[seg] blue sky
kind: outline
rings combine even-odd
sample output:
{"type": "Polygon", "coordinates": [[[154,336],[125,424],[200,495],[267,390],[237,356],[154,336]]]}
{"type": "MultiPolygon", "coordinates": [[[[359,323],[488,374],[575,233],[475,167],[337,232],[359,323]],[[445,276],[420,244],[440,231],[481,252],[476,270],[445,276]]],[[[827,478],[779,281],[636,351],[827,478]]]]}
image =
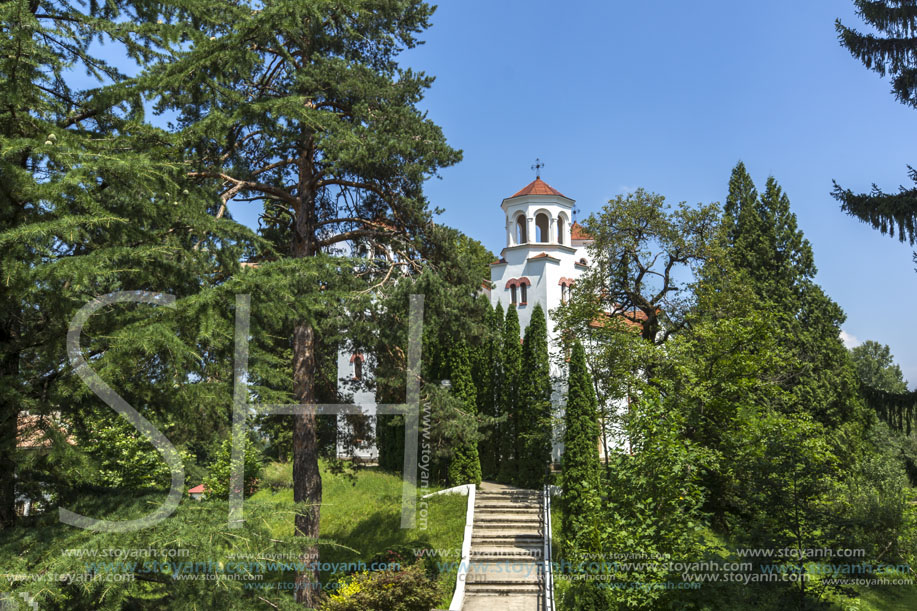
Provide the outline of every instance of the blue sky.
{"type": "Polygon", "coordinates": [[[800,226],[814,247],[819,282],[848,315],[843,330],[857,340],[873,339],[889,345],[913,388],[917,382],[917,329],[913,307],[917,300],[917,280],[910,247],[882,235],[842,212],[830,194],[833,179],[855,190],[868,190],[873,181],[888,191],[907,181],[906,164],[917,164],[917,112],[894,101],[888,82],[866,69],[838,44],[833,20],[859,25],[849,0],[739,2],[735,0],[584,2],[448,0],[439,6],[422,47],[404,54],[404,64],[438,77],[423,104],[454,146],[464,150],[464,160],[427,185],[430,202],[446,210],[440,218],[499,252],[505,238],[500,202],[534,178],[530,167],[537,156],[545,162],[542,178],[578,203],[583,215],[596,210],[614,195],[640,186],[663,195],[671,202],[723,202],[730,170],[741,158],[760,187],[773,174],[789,195],[800,226]]]}
{"type": "MultiPolygon", "coordinates": [[[[789,196],[801,227],[814,247],[820,285],[848,314],[843,329],[849,343],[871,339],[890,345],[912,388],[917,387],[917,333],[913,304],[917,303],[917,280],[910,248],[843,214],[830,194],[833,179],[856,191],[868,190],[873,182],[890,191],[907,181],[906,164],[917,164],[914,143],[917,112],[894,101],[888,81],[866,69],[836,42],[835,18],[858,26],[850,0],[739,2],[733,0],[600,2],[525,0],[450,0],[440,5],[422,46],[403,55],[403,64],[437,77],[422,106],[455,146],[464,150],[464,160],[426,185],[432,205],[445,209],[440,221],[460,229],[498,253],[505,238],[500,201],[534,179],[530,167],[537,156],[545,162],[542,178],[576,202],[584,215],[597,210],[616,194],[640,187],[663,195],[671,202],[724,201],[729,172],[742,159],[759,187],[773,174],[789,196]]],[[[235,218],[252,224],[255,210],[232,206],[235,218]]]]}

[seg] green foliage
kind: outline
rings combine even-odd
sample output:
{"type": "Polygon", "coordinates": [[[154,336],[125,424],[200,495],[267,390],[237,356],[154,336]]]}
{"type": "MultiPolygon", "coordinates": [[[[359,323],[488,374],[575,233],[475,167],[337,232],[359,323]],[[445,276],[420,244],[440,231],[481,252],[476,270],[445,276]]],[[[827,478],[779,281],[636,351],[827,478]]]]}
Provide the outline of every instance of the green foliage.
{"type": "Polygon", "coordinates": [[[544,312],[540,304],[536,304],[532,311],[529,324],[526,328],[522,349],[519,379],[518,403],[515,412],[517,417],[515,430],[520,450],[516,462],[515,484],[523,487],[538,488],[546,481],[546,473],[551,461],[552,437],[552,407],[551,403],[552,387],[547,338],[547,324],[544,312]]]}
{"type": "Polygon", "coordinates": [[[633,448],[633,454],[616,454],[611,457],[602,496],[585,495],[576,548],[567,558],[575,572],[582,575],[566,593],[564,609],[663,609],[677,601],[679,591],[648,587],[631,587],[635,584],[651,584],[682,580],[679,576],[668,573],[666,562],[613,562],[617,554],[633,554],[640,558],[694,562],[703,557],[704,547],[701,532],[704,517],[701,511],[703,492],[697,477],[701,469],[709,465],[709,453],[683,438],[681,422],[677,413],[670,410],[651,392],[641,397],[634,407],[628,430],[633,448]],[[605,563],[594,563],[595,558],[605,559],[605,563]]]}
{"type": "Polygon", "coordinates": [[[857,376],[862,383],[872,388],[892,393],[907,393],[907,385],[900,368],[894,361],[889,346],[880,344],[872,340],[868,340],[861,344],[850,349],[850,353],[857,376]]]}
{"type": "MultiPolygon", "coordinates": [[[[169,611],[175,609],[260,609],[266,606],[291,611],[303,608],[294,601],[291,588],[301,547],[294,539],[290,513],[296,509],[289,487],[275,494],[265,489],[244,500],[244,529],[230,529],[227,520],[229,507],[225,499],[214,498],[202,503],[187,498],[171,517],[153,527],[132,533],[96,533],[60,524],[56,512],[24,519],[0,537],[0,566],[17,578],[3,581],[4,592],[32,594],[41,609],[56,611],[80,609],[169,611]],[[42,578],[49,574],[94,574],[100,578],[67,582],[42,578]],[[204,575],[206,579],[175,579],[180,575],[204,575]],[[113,574],[116,582],[101,578],[113,574]],[[197,563],[197,571],[185,568],[197,563]]],[[[454,554],[460,551],[467,499],[458,495],[440,495],[427,500],[427,528],[400,529],[402,479],[370,469],[359,472],[355,479],[328,471],[323,463],[322,562],[349,564],[383,556],[390,550],[445,550],[454,554]]],[[[137,518],[149,512],[150,506],[161,503],[162,493],[141,494],[121,490],[80,496],[71,507],[82,514],[115,519],[137,518]]],[[[439,575],[441,597],[430,606],[447,607],[455,577],[454,571],[439,575]]],[[[321,582],[326,591],[333,592],[345,575],[323,572],[321,582]]],[[[288,472],[287,485],[292,486],[292,474],[288,472]]]]}
{"type": "MultiPolygon", "coordinates": [[[[476,412],[476,391],[471,369],[470,359],[467,344],[458,339],[453,345],[450,351],[449,366],[451,378],[451,394],[461,405],[464,412],[472,418],[476,412]]],[[[452,486],[471,483],[478,485],[481,481],[481,467],[478,452],[477,439],[466,439],[456,445],[455,451],[451,458],[448,469],[448,480],[452,486]]]]}
{"type": "Polygon", "coordinates": [[[910,562],[917,550],[914,539],[917,534],[908,523],[909,514],[913,513],[909,501],[912,494],[895,440],[895,434],[881,423],[871,429],[856,449],[854,456],[855,463],[844,480],[831,492],[829,499],[833,519],[827,530],[836,538],[838,547],[864,550],[867,558],[910,562]]]}
{"type": "MultiPolygon", "coordinates": [[[[915,3],[911,0],[853,0],[858,14],[876,33],[863,33],[836,21],[836,28],[841,45],[868,68],[883,76],[891,75],[893,92],[898,101],[912,107],[917,106],[917,41],[914,24],[915,3]]],[[[842,210],[869,224],[882,233],[894,237],[896,231],[901,242],[907,240],[913,245],[917,239],[917,189],[901,186],[898,192],[887,193],[874,184],[871,193],[856,194],[849,189],[844,189],[835,182],[832,194],[841,204],[842,210]]],[[[908,167],[909,178],[917,183],[917,170],[908,167]]]]}
{"type": "Polygon", "coordinates": [[[917,108],[917,62],[914,58],[917,47],[914,25],[915,3],[911,0],[853,0],[859,16],[880,34],[863,34],[836,21],[836,28],[841,44],[867,67],[882,76],[891,75],[894,93],[898,101],[917,108]]]}
{"type": "MultiPolygon", "coordinates": [[[[64,342],[73,314],[95,296],[115,291],[164,291],[185,299],[237,272],[239,258],[251,248],[251,232],[224,218],[215,218],[217,198],[188,179],[173,146],[172,134],[144,122],[144,83],[121,72],[101,56],[95,41],[106,39],[105,53],[129,57],[142,69],[170,53],[174,44],[193,29],[194,6],[164,6],[144,1],[103,3],[61,2],[43,6],[19,0],[0,4],[4,35],[0,45],[0,179],[5,187],[0,194],[0,398],[0,526],[11,522],[14,487],[40,483],[49,494],[66,494],[70,486],[60,452],[21,470],[14,452],[19,413],[56,417],[78,437],[86,439],[83,415],[99,408],[99,400],[69,373],[64,342]]],[[[197,344],[214,318],[212,314],[185,325],[176,310],[116,305],[96,314],[86,327],[82,348],[105,380],[156,425],[168,424],[169,413],[176,424],[213,425],[216,407],[229,404],[212,391],[223,374],[212,353],[197,344]],[[189,390],[197,380],[219,380],[196,388],[207,391],[189,390]],[[150,374],[139,379],[138,369],[150,374]]]]}
{"type": "MultiPolygon", "coordinates": [[[[234,462],[232,456],[232,439],[226,439],[221,444],[215,461],[208,466],[209,473],[204,482],[207,497],[223,499],[228,497],[230,491],[231,475],[234,462]]],[[[262,472],[263,465],[260,451],[251,439],[246,436],[241,464],[244,470],[244,479],[243,490],[249,496],[255,492],[262,472]]]]}
{"type": "Polygon", "coordinates": [[[500,462],[499,479],[504,482],[513,481],[518,470],[517,464],[523,452],[521,433],[522,428],[520,407],[521,403],[520,395],[522,382],[522,356],[521,331],[517,312],[515,306],[508,306],[503,329],[503,351],[502,368],[503,374],[500,401],[501,413],[507,418],[501,428],[502,438],[506,440],[500,462]]]}
{"type": "Polygon", "coordinates": [[[639,189],[632,193],[618,196],[605,205],[600,213],[591,215],[583,225],[594,240],[589,247],[590,267],[577,282],[572,298],[591,307],[584,311],[576,326],[583,331],[591,322],[613,316],[629,321],[646,340],[661,343],[681,327],[691,302],[691,293],[674,278],[681,270],[694,268],[707,258],[717,224],[718,207],[714,204],[691,207],[682,202],[673,211],[664,197],[639,189]]]}
{"type": "Polygon", "coordinates": [[[495,479],[498,475],[502,458],[502,448],[506,446],[506,437],[502,432],[505,426],[506,419],[502,412],[501,397],[503,382],[503,342],[504,312],[502,306],[499,302],[495,309],[488,309],[487,320],[487,333],[484,344],[478,353],[475,379],[478,387],[478,412],[482,415],[493,419],[478,447],[483,477],[487,479],[495,479]]]}
{"type": "MultiPolygon", "coordinates": [[[[478,428],[490,423],[490,415],[475,415],[480,383],[475,377],[480,374],[480,367],[472,367],[472,355],[480,351],[487,340],[485,323],[489,306],[479,295],[480,279],[456,268],[457,262],[443,259],[417,275],[400,279],[373,307],[375,338],[370,351],[380,357],[375,376],[377,399],[381,402],[401,402],[405,400],[405,386],[409,295],[424,295],[421,375],[423,380],[422,409],[429,412],[429,421],[422,419],[421,429],[430,435],[429,447],[436,459],[432,475],[439,481],[447,480],[448,458],[456,449],[480,440],[478,428]],[[454,378],[453,367],[458,375],[452,386],[462,398],[439,388],[441,381],[454,378]],[[455,353],[461,343],[462,355],[455,353]]],[[[379,416],[378,434],[381,467],[399,473],[404,465],[404,420],[399,416],[379,416]]],[[[477,461],[468,445],[465,451],[465,463],[472,466],[477,461]]],[[[447,246],[460,235],[452,230],[445,235],[447,246]]]]}
{"type": "Polygon", "coordinates": [[[564,419],[564,453],[562,458],[563,476],[562,480],[563,492],[561,500],[563,508],[563,518],[561,531],[564,549],[575,549],[580,530],[579,523],[585,519],[589,504],[585,497],[593,497],[599,494],[600,468],[598,448],[599,438],[596,399],[586,363],[585,353],[581,343],[577,341],[573,347],[569,365],[568,388],[564,419]]]}
{"type": "MultiPolygon", "coordinates": [[[[122,488],[168,488],[171,481],[171,471],[159,451],[130,424],[124,418],[107,415],[96,420],[91,427],[92,437],[82,441],[79,448],[87,453],[98,468],[98,478],[93,478],[93,483],[107,487],[122,488]]],[[[186,465],[191,463],[192,457],[188,451],[180,451],[181,460],[186,465]]]]}
{"type": "Polygon", "coordinates": [[[341,589],[332,595],[319,607],[319,611],[363,611],[370,609],[377,611],[430,611],[437,603],[441,595],[437,582],[430,580],[418,565],[398,571],[385,571],[365,572],[355,575],[340,585],[341,589]]]}
{"type": "Polygon", "coordinates": [[[778,385],[784,393],[782,410],[813,414],[822,423],[833,425],[852,419],[864,417],[861,404],[857,399],[858,385],[846,351],[838,336],[845,314],[814,281],[815,269],[811,246],[798,228],[787,197],[771,176],[763,194],[756,193],[744,165],[740,161],[732,172],[724,219],[723,256],[706,270],[707,290],[737,295],[735,286],[747,283],[752,294],[736,299],[727,297],[725,306],[741,317],[755,310],[769,317],[776,348],[780,353],[782,373],[778,385]]]}

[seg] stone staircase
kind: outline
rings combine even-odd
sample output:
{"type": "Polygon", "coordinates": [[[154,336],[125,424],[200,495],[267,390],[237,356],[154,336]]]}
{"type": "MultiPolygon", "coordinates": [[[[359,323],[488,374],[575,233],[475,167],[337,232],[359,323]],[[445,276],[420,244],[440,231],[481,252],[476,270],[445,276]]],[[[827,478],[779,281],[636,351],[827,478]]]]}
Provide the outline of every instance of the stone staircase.
{"type": "Polygon", "coordinates": [[[542,562],[544,536],[541,520],[542,504],[540,492],[483,482],[476,494],[469,567],[467,576],[463,611],[540,611],[542,606],[543,578],[542,562]]]}

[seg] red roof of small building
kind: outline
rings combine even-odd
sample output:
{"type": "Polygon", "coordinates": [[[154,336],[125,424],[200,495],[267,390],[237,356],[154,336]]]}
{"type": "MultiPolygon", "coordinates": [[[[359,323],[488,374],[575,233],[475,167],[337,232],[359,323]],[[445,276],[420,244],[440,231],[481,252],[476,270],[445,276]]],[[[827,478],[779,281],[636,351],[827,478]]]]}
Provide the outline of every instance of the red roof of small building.
{"type": "Polygon", "coordinates": [[[563,197],[567,197],[543,181],[539,178],[537,178],[522,189],[517,192],[508,199],[528,195],[555,195],[563,197]]]}
{"type": "Polygon", "coordinates": [[[585,231],[584,228],[577,222],[575,220],[571,226],[571,240],[579,240],[583,241],[588,240],[592,240],[593,238],[590,234],[585,231]]]}
{"type": "Polygon", "coordinates": [[[203,493],[205,492],[205,488],[203,484],[200,484],[188,490],[189,494],[198,494],[203,493]]]}
{"type": "Polygon", "coordinates": [[[56,427],[57,431],[64,436],[65,441],[72,446],[77,444],[57,417],[57,413],[45,416],[30,414],[26,412],[19,412],[17,416],[17,449],[44,449],[52,447],[53,438],[46,429],[56,427]]]}

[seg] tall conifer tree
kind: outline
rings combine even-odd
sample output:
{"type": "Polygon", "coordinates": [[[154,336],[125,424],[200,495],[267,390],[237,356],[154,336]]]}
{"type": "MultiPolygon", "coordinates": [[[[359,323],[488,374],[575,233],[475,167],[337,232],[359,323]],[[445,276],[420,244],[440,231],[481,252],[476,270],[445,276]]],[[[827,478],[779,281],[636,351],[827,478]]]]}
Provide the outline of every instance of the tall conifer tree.
{"type": "Polygon", "coordinates": [[[500,404],[501,412],[506,418],[501,427],[502,437],[500,467],[500,480],[505,481],[513,481],[516,475],[518,458],[522,450],[522,443],[519,434],[519,392],[522,370],[522,350],[518,314],[514,306],[508,306],[503,332],[503,357],[502,361],[503,379],[500,404]]]}
{"type": "MultiPolygon", "coordinates": [[[[161,108],[178,110],[191,176],[218,191],[225,205],[232,200],[261,202],[265,235],[273,244],[266,258],[277,263],[261,266],[266,289],[297,292],[299,300],[293,301],[289,331],[292,348],[293,401],[302,404],[315,403],[316,348],[327,328],[325,314],[355,293],[350,280],[355,277],[369,291],[389,277],[387,269],[410,267],[432,226],[422,184],[440,168],[457,162],[461,155],[447,145],[440,129],[416,107],[433,78],[401,67],[396,60],[401,50],[417,46],[419,33],[428,27],[433,8],[420,0],[399,0],[382,3],[353,0],[326,2],[280,0],[268,3],[224,5],[221,27],[202,29],[192,49],[154,76],[160,87],[161,108]],[[332,259],[347,249],[367,256],[360,264],[332,259]]],[[[302,506],[295,516],[295,535],[306,537],[302,553],[311,561],[317,554],[321,492],[314,415],[302,414],[292,417],[294,500],[302,506]]],[[[317,600],[318,571],[297,575],[297,600],[310,607],[317,600]]]]}
{"type": "MultiPolygon", "coordinates": [[[[0,526],[12,522],[15,485],[28,485],[28,476],[20,470],[17,477],[16,438],[19,415],[26,410],[50,425],[42,433],[53,437],[62,426],[79,435],[86,412],[111,411],[69,372],[65,344],[68,324],[77,310],[96,296],[115,291],[142,290],[188,296],[234,272],[240,253],[232,248],[235,223],[213,219],[215,198],[186,179],[168,133],[145,124],[142,100],[145,84],[120,72],[89,45],[96,40],[108,40],[104,51],[126,55],[142,67],[157,60],[188,28],[189,14],[143,0],[134,2],[53,3],[18,1],[0,3],[4,35],[0,41],[0,310],[0,526]],[[82,89],[74,85],[73,74],[88,73],[88,82],[82,89]]],[[[193,418],[196,409],[176,409],[189,371],[210,360],[190,349],[202,324],[179,329],[167,321],[162,308],[115,306],[94,315],[83,341],[84,354],[93,355],[93,366],[130,404],[143,397],[147,416],[159,425],[157,414],[193,418]]],[[[50,473],[46,482],[62,494],[74,482],[50,473]]]]}
{"type": "Polygon", "coordinates": [[[855,404],[856,382],[839,335],[845,316],[840,307],[827,296],[814,280],[816,271],[811,245],[799,229],[788,198],[772,176],[768,179],[764,192],[757,195],[744,165],[740,162],[733,170],[725,216],[728,256],[732,268],[745,277],[756,295],[759,307],[769,311],[775,338],[779,341],[787,357],[783,386],[788,392],[786,410],[812,413],[825,424],[834,424],[849,417],[855,404]]]}
{"type": "Polygon", "coordinates": [[[546,317],[540,303],[533,308],[529,324],[526,328],[522,351],[518,406],[517,434],[521,442],[522,451],[517,462],[516,480],[520,486],[534,488],[540,486],[545,480],[547,469],[551,460],[552,424],[551,396],[552,392],[548,346],[546,317]]]}
{"type": "MultiPolygon", "coordinates": [[[[451,387],[453,396],[459,399],[466,413],[464,417],[473,418],[476,411],[476,390],[471,369],[470,357],[467,342],[459,338],[450,349],[449,366],[451,378],[451,387]]],[[[460,444],[451,458],[448,470],[449,482],[452,486],[471,483],[476,484],[481,482],[481,467],[478,451],[477,444],[465,442],[460,444]]]]}
{"type": "Polygon", "coordinates": [[[582,345],[577,339],[572,349],[569,365],[568,388],[564,418],[565,426],[564,434],[562,516],[561,532],[563,540],[572,544],[577,540],[579,532],[578,526],[584,519],[590,505],[589,500],[595,499],[598,493],[600,470],[598,446],[599,436],[597,405],[593,384],[587,367],[585,353],[582,345]]]}
{"type": "MultiPolygon", "coordinates": [[[[501,414],[500,402],[503,372],[502,356],[504,317],[503,307],[499,302],[494,309],[490,309],[487,320],[488,324],[487,337],[481,360],[481,378],[485,381],[482,385],[483,392],[479,392],[479,405],[480,413],[491,418],[498,418],[501,414]]],[[[483,477],[487,479],[495,478],[499,472],[501,445],[505,443],[505,437],[501,432],[503,422],[493,425],[479,445],[479,449],[483,477]]]]}

